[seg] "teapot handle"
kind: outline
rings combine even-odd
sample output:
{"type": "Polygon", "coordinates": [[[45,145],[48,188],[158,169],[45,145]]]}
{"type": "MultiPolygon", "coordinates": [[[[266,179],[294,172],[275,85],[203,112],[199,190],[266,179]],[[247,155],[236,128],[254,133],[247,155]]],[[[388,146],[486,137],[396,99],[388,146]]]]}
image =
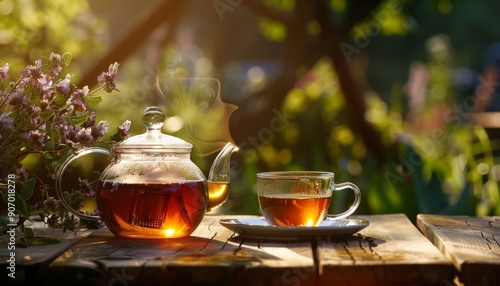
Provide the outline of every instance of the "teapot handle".
{"type": "Polygon", "coordinates": [[[74,161],[84,156],[92,153],[96,153],[103,154],[107,156],[112,160],[113,156],[111,152],[104,148],[98,147],[89,147],[77,151],[73,154],[67,158],[61,166],[56,175],[55,181],[56,193],[58,198],[64,207],[69,211],[78,217],[90,221],[97,221],[102,219],[97,215],[88,215],[74,209],[65,199],[63,194],[62,177],[68,166],[74,161]]]}

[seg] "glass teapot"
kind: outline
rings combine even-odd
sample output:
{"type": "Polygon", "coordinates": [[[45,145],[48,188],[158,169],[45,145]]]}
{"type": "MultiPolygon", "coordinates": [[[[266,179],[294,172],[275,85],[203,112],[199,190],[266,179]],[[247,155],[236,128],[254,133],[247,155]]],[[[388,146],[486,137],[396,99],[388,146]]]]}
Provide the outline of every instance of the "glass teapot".
{"type": "Polygon", "coordinates": [[[230,155],[239,148],[229,142],[220,152],[213,163],[207,180],[202,172],[190,159],[192,144],[179,138],[164,134],[160,131],[166,117],[159,107],[149,107],[143,112],[142,121],[148,130],[143,134],[131,137],[120,143],[114,145],[111,152],[106,149],[97,147],[86,148],[71,156],[64,162],[56,176],[56,185],[57,195],[65,207],[79,217],[88,220],[103,220],[112,233],[119,237],[142,238],[171,238],[188,236],[197,228],[206,212],[222,205],[228,199],[230,176],[230,155]],[[63,194],[62,176],[69,164],[80,157],[92,153],[98,153],[110,156],[111,162],[99,176],[96,199],[99,216],[92,216],[76,210],[67,202],[63,194]]]}

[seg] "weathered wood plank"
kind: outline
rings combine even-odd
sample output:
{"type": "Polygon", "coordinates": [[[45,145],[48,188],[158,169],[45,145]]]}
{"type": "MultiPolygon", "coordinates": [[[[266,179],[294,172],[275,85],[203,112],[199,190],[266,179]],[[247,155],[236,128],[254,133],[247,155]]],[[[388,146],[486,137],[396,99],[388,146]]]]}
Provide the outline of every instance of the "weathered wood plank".
{"type": "MultiPolygon", "coordinates": [[[[279,243],[244,240],[222,226],[217,222],[223,217],[207,215],[202,224],[191,236],[185,238],[162,240],[137,240],[116,238],[105,228],[94,233],[67,251],[52,263],[50,269],[54,278],[53,283],[58,285],[58,277],[65,283],[72,281],[77,284],[99,284],[156,285],[160,283],[176,285],[225,285],[229,284],[256,285],[267,283],[274,285],[285,285],[289,276],[300,275],[304,277],[303,273],[314,273],[316,269],[312,254],[310,242],[301,242],[281,244],[279,243]]],[[[306,284],[312,285],[315,280],[314,276],[307,275],[306,284]]]]}
{"type": "Polygon", "coordinates": [[[318,240],[318,254],[321,260],[321,284],[332,285],[446,285],[452,281],[455,271],[451,262],[442,255],[437,248],[433,246],[403,214],[390,214],[386,215],[366,216],[356,216],[356,218],[369,220],[371,224],[356,235],[343,239],[328,239],[318,240]]]}
{"type": "MultiPolygon", "coordinates": [[[[37,221],[33,223],[27,222],[24,224],[34,229],[36,237],[43,238],[56,238],[61,240],[61,242],[47,245],[34,245],[27,248],[15,245],[15,249],[9,249],[10,234],[4,234],[0,236],[0,264],[1,274],[0,281],[2,285],[8,285],[12,283],[30,283],[33,281],[41,281],[45,278],[41,276],[48,267],[51,261],[57,257],[79,241],[83,239],[94,230],[80,230],[76,232],[68,231],[64,232],[60,229],[54,229],[46,227],[42,222],[37,221]],[[10,265],[10,262],[6,261],[10,258],[11,251],[15,253],[15,279],[9,278],[5,272],[10,265]]],[[[16,228],[15,238],[21,237],[22,233],[16,228]]]]}
{"type": "MultiPolygon", "coordinates": [[[[411,223],[404,215],[356,216],[352,218],[369,220],[372,224],[356,235],[339,239],[321,238],[300,242],[279,242],[245,239],[220,225],[219,220],[225,216],[207,215],[196,231],[189,237],[176,239],[156,240],[141,240],[117,238],[106,228],[95,231],[57,257],[46,269],[42,282],[49,285],[182,285],[382,285],[422,285],[426,284],[451,285],[450,279],[454,274],[453,266],[411,223]]],[[[52,250],[43,245],[38,252],[43,255],[52,250]]]]}
{"type": "Polygon", "coordinates": [[[417,225],[424,235],[447,257],[451,260],[459,271],[459,279],[466,285],[500,285],[500,217],[479,217],[457,216],[427,215],[422,214],[417,216],[417,225]]]}

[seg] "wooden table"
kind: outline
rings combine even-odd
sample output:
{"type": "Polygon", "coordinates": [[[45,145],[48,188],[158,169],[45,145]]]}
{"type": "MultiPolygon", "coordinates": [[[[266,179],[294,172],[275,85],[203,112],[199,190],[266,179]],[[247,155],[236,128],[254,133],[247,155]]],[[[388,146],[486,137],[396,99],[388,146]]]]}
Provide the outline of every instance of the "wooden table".
{"type": "Polygon", "coordinates": [[[460,281],[467,285],[500,285],[500,217],[479,217],[457,216],[417,215],[417,222],[418,227],[428,239],[436,245],[454,265],[457,270],[460,281]]]}
{"type": "MultiPolygon", "coordinates": [[[[402,214],[388,214],[368,216],[353,216],[353,218],[369,220],[371,225],[352,236],[334,239],[319,238],[308,241],[284,242],[244,239],[220,225],[218,220],[231,217],[206,215],[202,223],[191,236],[180,239],[152,240],[138,240],[115,238],[106,227],[93,232],[81,232],[79,236],[66,238],[63,244],[24,249],[16,248],[16,271],[21,281],[36,282],[40,285],[187,285],[418,285],[452,285],[456,271],[453,263],[448,259],[402,214]]],[[[0,245],[1,270],[5,271],[5,262],[8,256],[6,243],[8,239],[3,234],[0,245]]],[[[3,271],[0,284],[4,286],[6,281],[12,283],[3,271]]]]}
{"type": "MultiPolygon", "coordinates": [[[[87,236],[93,231],[89,230],[83,230],[76,232],[68,231],[64,232],[60,229],[52,229],[44,226],[43,222],[37,222],[33,223],[27,222],[26,225],[33,228],[37,237],[47,237],[52,238],[56,237],[62,241],[60,243],[45,245],[35,245],[28,248],[23,248],[17,245],[13,250],[10,244],[10,233],[0,235],[0,285],[9,285],[22,283],[29,284],[34,284],[39,281],[44,280],[51,261],[55,259],[60,255],[87,236]],[[7,261],[11,258],[10,254],[13,251],[15,255],[15,280],[8,276],[11,272],[6,269],[11,264],[7,261]]],[[[21,234],[17,228],[15,236],[20,238],[21,234]]]]}

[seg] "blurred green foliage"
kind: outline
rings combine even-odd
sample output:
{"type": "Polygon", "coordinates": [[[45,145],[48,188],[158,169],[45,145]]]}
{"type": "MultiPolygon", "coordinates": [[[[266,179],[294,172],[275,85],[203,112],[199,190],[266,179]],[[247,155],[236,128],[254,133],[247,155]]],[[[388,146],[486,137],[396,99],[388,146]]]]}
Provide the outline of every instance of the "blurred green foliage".
{"type": "MultiPolygon", "coordinates": [[[[235,188],[240,204],[232,207],[242,212],[259,213],[253,188],[255,172],[266,170],[292,170],[307,169],[332,171],[336,173],[336,182],[351,181],[358,184],[363,193],[363,200],[358,213],[406,213],[411,220],[421,213],[480,215],[500,215],[498,159],[493,156],[493,147],[484,128],[467,122],[469,98],[457,100],[453,93],[453,84],[451,77],[453,61],[451,47],[445,36],[440,35],[428,41],[429,61],[419,64],[426,73],[427,84],[419,86],[425,99],[417,112],[406,111],[406,104],[402,99],[406,89],[400,85],[394,85],[392,105],[386,104],[374,90],[367,93],[368,110],[364,116],[381,134],[389,160],[381,168],[374,157],[369,154],[359,135],[352,131],[348,124],[344,96],[339,88],[337,79],[329,60],[323,60],[300,79],[295,88],[289,92],[283,104],[283,111],[294,116],[281,133],[277,132],[271,140],[245,154],[245,168],[244,182],[236,183],[235,188]]],[[[348,207],[353,198],[339,193],[330,209],[338,213],[348,207]]]]}
{"type": "Polygon", "coordinates": [[[50,1],[24,0],[20,1],[12,0],[1,0],[0,5],[0,63],[9,63],[11,67],[10,73],[17,76],[21,70],[38,59],[49,56],[51,52],[62,54],[69,51],[74,57],[74,61],[68,72],[78,77],[78,70],[84,67],[83,63],[105,49],[102,37],[106,29],[106,22],[96,17],[90,12],[88,2],[84,0],[66,1],[62,0],[50,1]]]}
{"type": "MultiPolygon", "coordinates": [[[[359,135],[350,128],[346,104],[335,73],[331,62],[327,59],[320,61],[298,81],[283,103],[282,109],[293,117],[281,132],[276,132],[262,144],[244,154],[243,173],[233,185],[233,200],[226,207],[227,211],[258,214],[258,205],[253,187],[256,173],[260,171],[309,169],[335,171],[337,182],[352,181],[359,185],[363,193],[362,203],[357,213],[406,213],[413,221],[418,213],[460,214],[469,215],[500,215],[499,168],[494,152],[498,147],[497,142],[491,141],[485,129],[469,122],[473,92],[463,95],[458,93],[453,81],[454,71],[460,67],[455,64],[461,62],[448,37],[438,35],[429,38],[425,46],[427,55],[418,57],[411,67],[406,67],[411,78],[413,69],[421,72],[425,75],[414,75],[416,83],[414,94],[410,96],[408,89],[411,79],[404,85],[398,82],[400,75],[394,76],[389,96],[369,89],[366,96],[368,107],[365,117],[381,135],[388,159],[382,166],[368,151],[359,135]]],[[[409,7],[419,6],[409,1],[384,1],[368,18],[358,23],[351,31],[351,37],[358,48],[365,48],[375,37],[382,36],[402,37],[419,25],[408,12],[409,7]]],[[[263,35],[272,41],[281,41],[289,31],[281,23],[263,18],[259,26],[263,35]]],[[[434,9],[444,17],[458,5],[469,5],[458,1],[437,0],[429,2],[434,9]]],[[[330,0],[330,7],[338,18],[347,17],[349,2],[344,0],[330,0]]],[[[353,199],[344,194],[337,194],[330,210],[337,212],[344,210],[353,199]]],[[[286,11],[293,1],[269,1],[268,5],[277,11],[286,11]]],[[[408,45],[401,48],[400,53],[394,59],[412,52],[408,45]]],[[[395,73],[394,69],[377,72],[386,76],[395,73]]],[[[364,77],[365,70],[359,71],[359,79],[364,77]]],[[[389,68],[384,62],[378,67],[389,68]]],[[[470,29],[477,25],[477,21],[470,25],[470,29]]],[[[390,41],[385,44],[394,49],[390,41]]]]}

